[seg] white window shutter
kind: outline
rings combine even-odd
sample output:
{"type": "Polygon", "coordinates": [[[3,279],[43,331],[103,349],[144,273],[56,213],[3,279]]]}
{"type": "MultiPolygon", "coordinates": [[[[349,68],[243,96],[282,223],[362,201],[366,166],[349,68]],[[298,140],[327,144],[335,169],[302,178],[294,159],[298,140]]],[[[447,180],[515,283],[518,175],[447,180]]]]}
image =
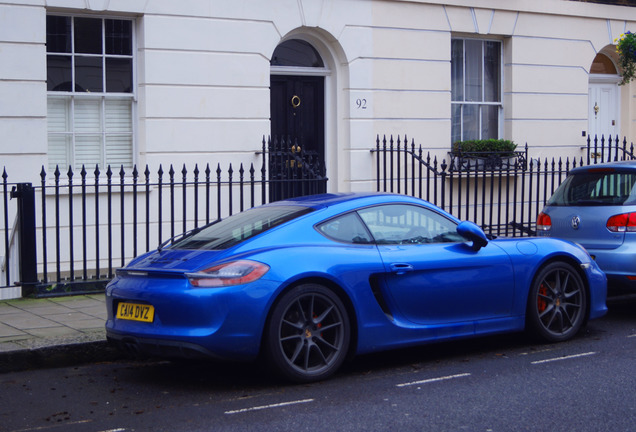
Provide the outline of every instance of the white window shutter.
{"type": "Polygon", "coordinates": [[[57,166],[61,172],[65,172],[70,163],[71,157],[71,137],[62,135],[49,135],[48,144],[49,147],[48,152],[48,163],[49,169],[52,174],[57,166]]]}
{"type": "Polygon", "coordinates": [[[102,150],[101,135],[76,135],[75,146],[75,168],[80,170],[82,166],[90,167],[98,164],[100,167],[104,165],[102,157],[102,150]]]}
{"type": "Polygon", "coordinates": [[[101,99],[83,99],[75,98],[75,107],[74,120],[75,132],[79,134],[84,133],[101,133],[101,99]]]}
{"type": "Polygon", "coordinates": [[[71,149],[70,114],[70,98],[48,98],[47,104],[48,151],[49,170],[54,171],[57,165],[61,171],[68,167],[72,158],[71,149]]]}
{"type": "Polygon", "coordinates": [[[132,136],[118,136],[108,135],[106,138],[106,153],[107,163],[114,167],[117,166],[132,167],[132,136]]]}
{"type": "Polygon", "coordinates": [[[107,164],[114,166],[132,167],[133,163],[132,154],[132,99],[106,99],[105,104],[106,160],[107,164]]]}
{"type": "Polygon", "coordinates": [[[119,132],[132,133],[132,123],[131,100],[129,99],[113,100],[105,100],[105,128],[107,133],[119,132]]]}

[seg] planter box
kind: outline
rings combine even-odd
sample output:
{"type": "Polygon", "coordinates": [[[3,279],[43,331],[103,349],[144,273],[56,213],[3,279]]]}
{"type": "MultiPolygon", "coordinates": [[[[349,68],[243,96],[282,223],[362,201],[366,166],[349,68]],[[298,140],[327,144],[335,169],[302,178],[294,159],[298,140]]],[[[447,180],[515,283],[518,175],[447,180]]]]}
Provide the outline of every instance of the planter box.
{"type": "Polygon", "coordinates": [[[522,170],[526,168],[526,163],[525,152],[515,152],[514,156],[507,153],[504,154],[488,153],[481,155],[474,153],[466,154],[468,153],[457,154],[449,153],[451,162],[450,167],[450,171],[461,172],[480,172],[501,171],[522,170]]]}

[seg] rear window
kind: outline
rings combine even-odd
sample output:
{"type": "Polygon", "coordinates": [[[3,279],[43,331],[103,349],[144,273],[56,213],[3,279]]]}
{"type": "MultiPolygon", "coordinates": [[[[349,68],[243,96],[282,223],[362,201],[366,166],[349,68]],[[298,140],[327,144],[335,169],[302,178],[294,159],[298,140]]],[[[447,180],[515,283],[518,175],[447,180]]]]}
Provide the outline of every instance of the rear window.
{"type": "Polygon", "coordinates": [[[560,185],[548,202],[548,205],[557,206],[608,206],[632,204],[636,201],[636,190],[633,189],[636,182],[636,174],[632,173],[616,172],[600,172],[584,172],[568,176],[564,182],[560,185]]]}
{"type": "Polygon", "coordinates": [[[312,211],[309,207],[282,206],[275,206],[254,208],[219,221],[208,226],[197,232],[174,243],[170,248],[196,250],[219,250],[226,249],[275,227],[312,211]]]}

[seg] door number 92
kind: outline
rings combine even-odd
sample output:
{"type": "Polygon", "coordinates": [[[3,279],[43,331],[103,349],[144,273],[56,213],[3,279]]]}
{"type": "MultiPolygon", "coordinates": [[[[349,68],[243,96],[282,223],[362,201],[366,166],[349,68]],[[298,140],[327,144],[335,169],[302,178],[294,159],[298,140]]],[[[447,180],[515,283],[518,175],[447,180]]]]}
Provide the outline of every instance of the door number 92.
{"type": "Polygon", "coordinates": [[[366,99],[362,99],[358,98],[360,99],[356,99],[356,108],[366,110],[367,108],[367,101],[366,99]]]}

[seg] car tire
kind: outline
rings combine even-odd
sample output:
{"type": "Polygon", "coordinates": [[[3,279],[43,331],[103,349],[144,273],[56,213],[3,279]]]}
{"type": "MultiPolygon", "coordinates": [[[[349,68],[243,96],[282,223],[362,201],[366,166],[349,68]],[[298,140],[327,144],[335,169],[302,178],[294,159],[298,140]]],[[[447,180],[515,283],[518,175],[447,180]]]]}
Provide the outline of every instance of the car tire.
{"type": "Polygon", "coordinates": [[[570,264],[563,262],[553,262],[542,268],[535,276],[529,294],[526,317],[527,323],[527,328],[534,337],[545,342],[557,342],[567,340],[576,335],[585,322],[587,311],[587,292],[586,287],[580,275],[570,264]]]}
{"type": "Polygon", "coordinates": [[[341,300],[332,290],[317,284],[304,284],[296,287],[284,294],[274,306],[266,327],[265,351],[270,364],[284,377],[294,382],[301,383],[313,382],[325,379],[335,373],[346,358],[349,348],[351,333],[348,313],[341,300]]]}

